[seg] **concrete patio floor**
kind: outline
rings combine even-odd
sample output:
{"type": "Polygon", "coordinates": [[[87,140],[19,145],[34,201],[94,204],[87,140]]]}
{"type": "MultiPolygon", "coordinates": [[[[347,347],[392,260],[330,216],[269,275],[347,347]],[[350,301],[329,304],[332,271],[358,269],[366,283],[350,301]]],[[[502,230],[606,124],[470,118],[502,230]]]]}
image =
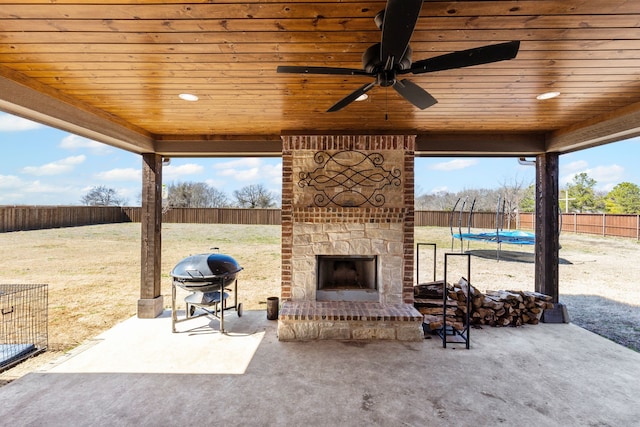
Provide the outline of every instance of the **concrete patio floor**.
{"type": "Polygon", "coordinates": [[[244,425],[261,426],[524,426],[640,426],[640,354],[570,324],[544,324],[514,328],[471,329],[471,350],[450,343],[445,350],[437,336],[419,343],[385,342],[278,342],[275,321],[267,321],[265,311],[250,311],[239,318],[234,311],[225,315],[226,335],[209,328],[208,322],[217,327],[217,321],[201,318],[176,325],[181,332],[172,335],[169,312],[156,319],[129,319],[51,364],[0,388],[0,423],[13,426],[103,426],[244,425]]]}

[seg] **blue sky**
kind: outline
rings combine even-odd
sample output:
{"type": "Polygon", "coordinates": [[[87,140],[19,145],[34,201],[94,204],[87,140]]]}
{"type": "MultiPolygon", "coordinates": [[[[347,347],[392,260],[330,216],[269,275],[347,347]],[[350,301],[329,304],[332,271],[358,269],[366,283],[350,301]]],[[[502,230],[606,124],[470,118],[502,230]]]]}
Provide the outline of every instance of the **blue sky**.
{"type": "MultiPolygon", "coordinates": [[[[0,205],[77,205],[91,187],[104,186],[112,188],[131,205],[138,205],[141,188],[141,157],[137,155],[7,114],[0,112],[0,142],[3,148],[0,172],[0,205]]],[[[415,168],[417,193],[430,193],[442,191],[456,192],[473,188],[498,188],[504,183],[522,182],[526,185],[535,183],[534,167],[521,165],[514,158],[417,158],[415,168]]],[[[279,197],[281,190],[281,173],[282,163],[280,158],[174,158],[163,171],[163,182],[204,182],[224,192],[232,199],[232,192],[247,185],[260,184],[279,197]]],[[[560,187],[570,182],[575,174],[585,172],[597,181],[596,189],[607,191],[620,182],[627,181],[640,185],[640,173],[637,163],[640,158],[640,138],[560,156],[560,187]]]]}

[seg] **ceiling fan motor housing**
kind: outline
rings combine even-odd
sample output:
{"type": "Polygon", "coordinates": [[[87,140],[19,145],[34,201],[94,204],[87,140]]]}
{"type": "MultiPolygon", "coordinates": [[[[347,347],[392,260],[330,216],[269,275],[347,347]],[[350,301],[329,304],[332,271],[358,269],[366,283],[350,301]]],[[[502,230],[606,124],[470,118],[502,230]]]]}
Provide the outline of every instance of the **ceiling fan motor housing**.
{"type": "MultiPolygon", "coordinates": [[[[381,48],[381,43],[376,43],[365,50],[365,51],[362,55],[362,68],[368,73],[376,75],[383,70],[385,65],[382,61],[380,56],[381,48]]],[[[410,68],[412,63],[411,61],[412,51],[411,47],[408,45],[403,56],[399,61],[395,61],[394,70],[405,70],[410,68]]]]}

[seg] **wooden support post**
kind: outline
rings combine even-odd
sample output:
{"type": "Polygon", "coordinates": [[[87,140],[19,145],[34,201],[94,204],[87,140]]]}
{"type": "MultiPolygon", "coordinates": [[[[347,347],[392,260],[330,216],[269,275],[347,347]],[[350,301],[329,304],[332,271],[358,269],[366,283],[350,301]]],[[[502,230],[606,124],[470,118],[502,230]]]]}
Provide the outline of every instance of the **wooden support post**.
{"type": "Polygon", "coordinates": [[[554,304],[558,302],[559,294],[559,276],[558,272],[559,258],[559,199],[558,194],[559,156],[556,152],[537,155],[536,162],[536,206],[535,253],[536,257],[535,274],[535,291],[552,296],[554,304]]]}
{"type": "Polygon", "coordinates": [[[161,294],[161,236],[162,214],[162,156],[153,153],[143,154],[142,187],[141,234],[141,281],[140,298],[138,302],[138,318],[155,318],[163,312],[163,298],[161,294]]]}
{"type": "Polygon", "coordinates": [[[536,258],[535,271],[535,288],[537,292],[551,296],[554,307],[543,311],[542,321],[548,323],[567,323],[569,320],[566,307],[559,302],[559,217],[560,213],[559,198],[559,156],[556,152],[537,155],[536,162],[536,229],[535,254],[536,258]]]}

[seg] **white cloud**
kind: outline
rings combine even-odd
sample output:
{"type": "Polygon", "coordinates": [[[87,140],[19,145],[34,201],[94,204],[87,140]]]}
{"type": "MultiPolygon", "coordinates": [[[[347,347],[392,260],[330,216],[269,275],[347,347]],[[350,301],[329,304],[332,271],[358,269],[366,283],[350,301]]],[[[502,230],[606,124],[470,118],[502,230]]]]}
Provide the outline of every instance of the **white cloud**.
{"type": "Polygon", "coordinates": [[[447,162],[443,162],[432,165],[428,168],[432,169],[430,170],[448,171],[458,170],[467,168],[472,166],[478,163],[478,159],[455,159],[447,162]]]}
{"type": "Polygon", "coordinates": [[[218,172],[218,176],[234,177],[235,180],[240,181],[252,181],[256,180],[257,176],[259,176],[259,168],[246,168],[242,169],[225,169],[218,172]]]}
{"type": "Polygon", "coordinates": [[[441,193],[448,192],[448,187],[446,186],[439,186],[431,189],[430,193],[432,194],[436,194],[441,193]]]}
{"type": "Polygon", "coordinates": [[[12,175],[0,175],[0,189],[6,190],[10,190],[18,188],[23,184],[23,182],[19,177],[12,175]]]}
{"type": "Polygon", "coordinates": [[[22,169],[22,172],[28,174],[38,176],[47,176],[64,174],[73,170],[75,166],[81,164],[86,160],[86,156],[82,155],[66,158],[40,166],[27,166],[22,169]]]}
{"type": "Polygon", "coordinates": [[[217,163],[213,166],[215,170],[216,169],[236,169],[253,168],[258,167],[264,162],[259,158],[246,157],[248,158],[235,159],[227,162],[217,163]]]}
{"type": "Polygon", "coordinates": [[[277,184],[281,186],[282,182],[282,163],[280,162],[275,165],[266,165],[262,168],[264,175],[267,180],[273,184],[277,184]]]}
{"type": "Polygon", "coordinates": [[[38,180],[32,181],[25,181],[15,176],[0,175],[0,201],[4,204],[9,203],[13,204],[18,203],[38,205],[47,204],[60,204],[60,195],[76,194],[78,190],[68,186],[59,186],[48,183],[44,183],[38,180]]]}
{"type": "Polygon", "coordinates": [[[102,172],[95,174],[95,177],[102,180],[111,181],[136,181],[141,182],[141,170],[132,168],[118,168],[102,172]]]}
{"type": "Polygon", "coordinates": [[[195,164],[184,164],[186,165],[175,166],[171,165],[163,167],[163,181],[167,182],[178,179],[182,178],[186,175],[190,175],[199,174],[203,172],[205,168],[201,165],[195,164]]]}
{"type": "Polygon", "coordinates": [[[568,173],[574,173],[574,174],[582,172],[588,168],[588,162],[587,162],[583,160],[579,160],[567,164],[562,166],[563,171],[567,172],[568,173]]]}
{"type": "Polygon", "coordinates": [[[92,153],[97,154],[106,154],[112,151],[110,147],[105,144],[86,138],[74,134],[70,134],[62,139],[59,145],[60,148],[72,150],[83,149],[89,149],[92,153]]]}
{"type": "Polygon", "coordinates": [[[204,182],[209,186],[221,191],[224,191],[224,187],[227,183],[223,180],[213,179],[206,179],[204,182]]]}
{"type": "Polygon", "coordinates": [[[61,194],[72,194],[75,190],[70,186],[59,186],[46,183],[37,180],[25,184],[21,189],[24,193],[29,193],[36,194],[40,193],[47,196],[54,193],[61,194]]]}
{"type": "Polygon", "coordinates": [[[598,184],[613,183],[617,183],[621,182],[624,178],[624,167],[614,164],[612,165],[604,166],[598,166],[594,168],[588,170],[589,176],[596,180],[598,184]]]}
{"type": "Polygon", "coordinates": [[[32,130],[44,127],[44,125],[19,117],[8,114],[0,114],[0,131],[10,132],[15,131],[25,131],[32,130]]]}
{"type": "Polygon", "coordinates": [[[249,184],[252,183],[261,183],[267,185],[279,185],[282,181],[282,163],[280,162],[274,165],[270,164],[265,164],[263,160],[259,158],[245,158],[214,165],[214,169],[219,170],[215,173],[219,176],[228,177],[233,177],[234,180],[249,184]]]}
{"type": "Polygon", "coordinates": [[[141,193],[141,188],[137,187],[121,187],[116,189],[117,193],[121,198],[126,199],[125,204],[130,205],[134,205],[138,203],[140,199],[141,193]]]}
{"type": "Polygon", "coordinates": [[[596,181],[596,188],[600,190],[607,191],[611,190],[616,185],[624,180],[625,170],[622,166],[615,164],[603,166],[597,166],[589,169],[587,161],[575,161],[566,166],[566,172],[572,171],[560,178],[560,185],[567,185],[572,184],[575,176],[581,173],[586,173],[588,176],[596,181]]]}

